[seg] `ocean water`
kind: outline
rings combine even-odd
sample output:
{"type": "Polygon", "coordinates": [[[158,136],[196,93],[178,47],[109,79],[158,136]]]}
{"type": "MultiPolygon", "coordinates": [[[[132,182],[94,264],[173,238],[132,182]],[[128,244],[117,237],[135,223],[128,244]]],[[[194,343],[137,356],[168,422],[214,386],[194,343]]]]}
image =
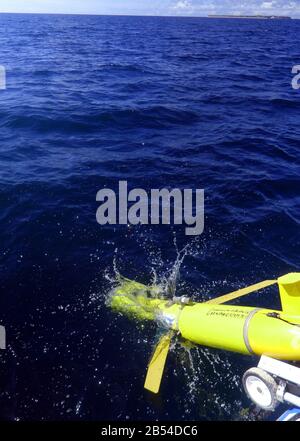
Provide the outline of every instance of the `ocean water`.
{"type": "MultiPolygon", "coordinates": [[[[148,419],[225,420],[253,418],[249,401],[242,390],[241,377],[245,370],[257,364],[257,359],[204,348],[188,350],[176,343],[170,354],[160,396],[152,397],[142,389],[146,367],[159,333],[153,323],[140,326],[110,311],[104,303],[115,279],[115,271],[146,284],[155,276],[159,282],[171,274],[179,251],[188,246],[177,283],[177,293],[189,295],[200,301],[264,279],[299,270],[300,174],[299,127],[300,93],[291,88],[292,66],[300,63],[298,36],[300,21],[247,21],[180,18],[11,15],[0,15],[0,64],[7,68],[7,91],[0,91],[0,323],[6,326],[8,349],[0,353],[0,419],[5,420],[59,420],[148,419]],[[127,180],[130,188],[205,188],[205,233],[196,239],[187,238],[181,226],[100,227],[96,222],[96,192],[105,186],[116,190],[120,179],[127,180]]],[[[279,307],[276,289],[268,289],[264,295],[254,294],[240,304],[279,307]]]]}

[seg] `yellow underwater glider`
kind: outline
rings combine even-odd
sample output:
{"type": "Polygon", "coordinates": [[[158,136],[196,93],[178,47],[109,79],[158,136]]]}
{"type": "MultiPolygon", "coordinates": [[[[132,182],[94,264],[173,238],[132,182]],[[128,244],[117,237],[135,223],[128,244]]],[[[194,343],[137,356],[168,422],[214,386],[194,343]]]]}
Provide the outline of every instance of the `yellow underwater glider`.
{"type": "Polygon", "coordinates": [[[259,356],[264,355],[281,360],[287,360],[300,361],[300,273],[291,273],[274,280],[267,280],[226,295],[201,303],[196,303],[185,297],[175,298],[171,301],[160,298],[161,293],[159,288],[155,286],[148,287],[137,282],[122,278],[118,287],[114,289],[110,298],[110,304],[113,309],[137,320],[156,320],[166,328],[166,332],[160,340],[149,363],[145,384],[145,388],[154,393],[158,393],[170,345],[173,335],[178,334],[187,340],[199,345],[231,351],[239,353],[259,356]],[[281,311],[259,308],[224,305],[225,303],[278,283],[282,309],[281,311]]]}

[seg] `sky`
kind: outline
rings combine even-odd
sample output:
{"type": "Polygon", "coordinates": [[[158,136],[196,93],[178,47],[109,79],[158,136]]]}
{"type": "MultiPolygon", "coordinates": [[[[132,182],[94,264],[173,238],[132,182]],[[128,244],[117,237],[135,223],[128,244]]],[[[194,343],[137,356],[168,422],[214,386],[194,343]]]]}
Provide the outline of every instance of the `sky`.
{"type": "Polygon", "coordinates": [[[287,15],[300,18],[300,0],[0,0],[0,12],[55,13],[86,14],[156,15],[195,16],[206,16],[210,14],[244,14],[283,15],[287,15]]]}

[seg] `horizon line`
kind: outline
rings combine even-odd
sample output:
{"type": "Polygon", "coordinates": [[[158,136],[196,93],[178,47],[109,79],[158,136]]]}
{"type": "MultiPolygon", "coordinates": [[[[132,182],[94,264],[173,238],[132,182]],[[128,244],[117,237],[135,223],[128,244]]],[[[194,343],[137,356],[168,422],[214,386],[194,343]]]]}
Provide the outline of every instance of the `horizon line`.
{"type": "MultiPolygon", "coordinates": [[[[80,12],[76,13],[76,12],[72,13],[64,12],[29,12],[22,11],[24,12],[15,12],[17,11],[10,12],[6,11],[5,13],[0,11],[0,15],[6,14],[17,15],[55,15],[78,16],[100,16],[115,17],[113,16],[120,17],[151,17],[180,18],[208,18],[206,19],[217,18],[223,16],[227,16],[230,18],[240,17],[243,18],[243,15],[227,14],[216,14],[216,18],[214,15],[207,15],[203,16],[199,15],[178,15],[156,14],[139,14],[127,13],[119,14],[109,13],[111,14],[105,13],[88,13],[80,12]]],[[[247,17],[271,17],[266,15],[260,15],[254,14],[256,15],[247,15],[247,17]]],[[[300,16],[287,16],[294,20],[299,20],[300,16]]],[[[270,16],[281,17],[283,16],[273,14],[270,16]]]]}

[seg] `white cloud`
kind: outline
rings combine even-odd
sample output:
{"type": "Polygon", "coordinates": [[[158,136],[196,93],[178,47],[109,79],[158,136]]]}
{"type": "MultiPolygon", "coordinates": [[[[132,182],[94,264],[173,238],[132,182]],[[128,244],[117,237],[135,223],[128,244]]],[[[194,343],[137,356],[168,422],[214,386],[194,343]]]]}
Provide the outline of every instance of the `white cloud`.
{"type": "Polygon", "coordinates": [[[205,16],[209,14],[214,13],[216,8],[216,4],[215,0],[179,0],[170,6],[169,5],[169,10],[174,13],[174,12],[178,15],[196,15],[205,16]]]}
{"type": "Polygon", "coordinates": [[[276,7],[276,1],[265,1],[267,2],[263,2],[261,6],[262,9],[271,9],[275,7],[276,7]]]}
{"type": "Polygon", "coordinates": [[[179,0],[176,4],[172,6],[172,9],[176,11],[183,12],[189,11],[193,10],[193,6],[191,2],[188,0],[179,0]]]}

